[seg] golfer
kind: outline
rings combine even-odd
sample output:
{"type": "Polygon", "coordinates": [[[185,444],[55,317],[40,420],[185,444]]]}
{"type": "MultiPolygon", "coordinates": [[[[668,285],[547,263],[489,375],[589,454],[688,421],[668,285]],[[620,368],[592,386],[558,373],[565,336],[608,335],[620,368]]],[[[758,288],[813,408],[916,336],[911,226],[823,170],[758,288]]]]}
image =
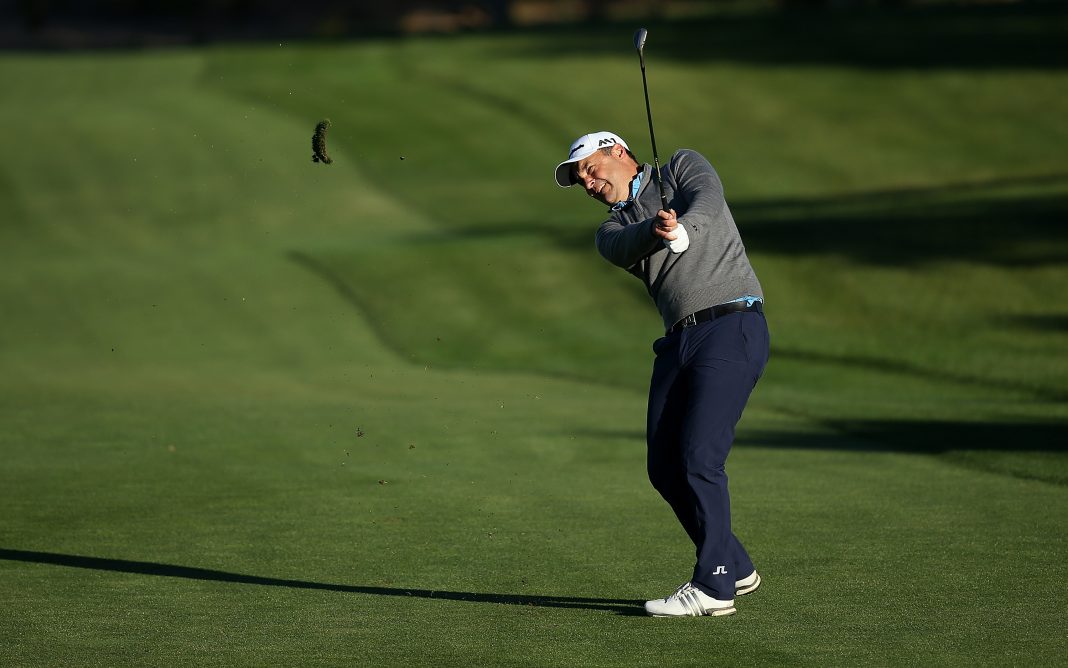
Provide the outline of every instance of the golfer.
{"type": "Polygon", "coordinates": [[[661,170],[662,185],[670,208],[664,210],[651,165],[639,163],[624,140],[610,131],[584,135],[571,144],[567,159],[556,167],[555,179],[561,187],[581,186],[588,195],[610,209],[596,233],[596,246],[604,258],[642,280],[663,319],[666,334],[652,345],[655,353],[647,413],[648,474],[653,486],[667,501],[696,548],[696,563],[691,577],[671,595],[645,603],[647,613],[656,616],[733,615],[735,597],[755,591],[762,582],[747,551],[732,531],[726,462],[743,409],[769,357],[769,335],[762,308],[763,294],[725,199],[721,183],[711,164],[695,150],[678,150],[661,170]]]}

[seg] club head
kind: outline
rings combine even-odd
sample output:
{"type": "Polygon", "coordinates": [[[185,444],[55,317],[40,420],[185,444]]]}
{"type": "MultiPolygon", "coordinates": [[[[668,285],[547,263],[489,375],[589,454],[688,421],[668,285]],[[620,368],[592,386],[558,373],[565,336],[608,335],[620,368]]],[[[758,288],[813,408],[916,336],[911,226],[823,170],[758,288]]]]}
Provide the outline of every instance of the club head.
{"type": "Polygon", "coordinates": [[[634,44],[635,48],[639,54],[642,54],[647,37],[647,29],[641,28],[634,34],[634,44]]]}

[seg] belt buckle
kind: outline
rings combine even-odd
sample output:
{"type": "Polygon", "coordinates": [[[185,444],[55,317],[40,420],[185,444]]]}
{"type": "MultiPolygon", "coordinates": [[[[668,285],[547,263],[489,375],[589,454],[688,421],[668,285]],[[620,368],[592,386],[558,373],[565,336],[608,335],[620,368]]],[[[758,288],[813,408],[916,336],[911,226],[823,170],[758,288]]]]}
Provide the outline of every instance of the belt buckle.
{"type": "Polygon", "coordinates": [[[682,324],[682,328],[686,328],[691,327],[697,325],[696,314],[693,313],[686,316],[683,320],[682,324]]]}

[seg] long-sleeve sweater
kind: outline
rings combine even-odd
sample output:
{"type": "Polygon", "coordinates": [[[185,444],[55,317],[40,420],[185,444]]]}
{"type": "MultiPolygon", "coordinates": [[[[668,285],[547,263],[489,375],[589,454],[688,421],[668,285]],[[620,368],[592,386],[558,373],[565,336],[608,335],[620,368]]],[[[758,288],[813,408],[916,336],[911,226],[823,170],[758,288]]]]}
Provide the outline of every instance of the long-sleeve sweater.
{"type": "Polygon", "coordinates": [[[633,202],[622,210],[612,212],[609,219],[601,224],[596,235],[596,245],[603,257],[633,274],[642,280],[661,315],[666,329],[691,313],[749,295],[763,298],[762,288],[749,261],[737,227],[725,200],[721,181],[710,163],[696,151],[683,149],[676,152],[661,170],[664,189],[670,208],[676,211],[678,224],[685,227],[690,241],[688,249],[678,255],[670,252],[653,232],[657,212],[661,207],[660,194],[652,176],[653,166],[644,164],[641,186],[633,202]]]}

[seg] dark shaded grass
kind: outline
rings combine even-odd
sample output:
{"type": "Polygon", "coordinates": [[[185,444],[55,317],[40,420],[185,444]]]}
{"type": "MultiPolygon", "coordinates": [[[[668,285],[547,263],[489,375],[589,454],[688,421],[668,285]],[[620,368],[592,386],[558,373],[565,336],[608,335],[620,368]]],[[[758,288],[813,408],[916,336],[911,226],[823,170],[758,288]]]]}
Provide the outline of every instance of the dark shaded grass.
{"type": "MultiPolygon", "coordinates": [[[[674,22],[643,21],[650,28],[647,46],[651,68],[661,59],[692,63],[725,62],[750,65],[843,66],[881,70],[896,68],[921,69],[938,68],[971,69],[1023,68],[1034,69],[1060,69],[1068,66],[1068,8],[1060,1],[1026,2],[997,5],[969,4],[932,6],[819,9],[715,16],[674,22]]],[[[601,23],[576,29],[544,30],[545,46],[528,50],[534,56],[578,57],[619,53],[618,34],[633,24],[601,23]]]]}
{"type": "Polygon", "coordinates": [[[363,586],[274,578],[169,564],[0,548],[0,560],[131,574],[261,586],[293,588],[390,597],[397,596],[468,602],[611,611],[628,615],[641,614],[641,601],[636,600],[464,592],[395,587],[363,586]]]}
{"type": "Polygon", "coordinates": [[[745,224],[747,245],[762,252],[793,256],[809,254],[837,255],[859,263],[903,267],[948,260],[1007,266],[1027,267],[1068,265],[1068,179],[1062,176],[935,188],[913,191],[859,193],[846,196],[799,201],[741,202],[734,207],[745,224]],[[1012,189],[1037,185],[1037,192],[1013,193],[1012,189]]]}

